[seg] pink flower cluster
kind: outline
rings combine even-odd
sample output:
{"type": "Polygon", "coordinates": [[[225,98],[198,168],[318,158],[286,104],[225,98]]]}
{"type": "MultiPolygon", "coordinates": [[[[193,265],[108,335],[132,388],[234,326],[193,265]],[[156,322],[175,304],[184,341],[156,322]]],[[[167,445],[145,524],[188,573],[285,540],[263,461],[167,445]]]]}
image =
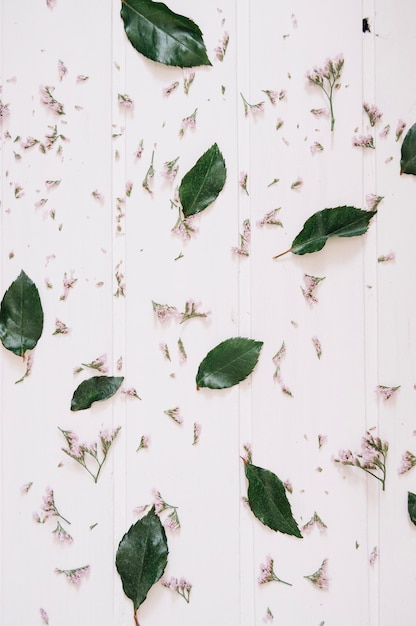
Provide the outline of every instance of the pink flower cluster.
{"type": "Polygon", "coordinates": [[[90,571],[90,566],[86,565],[78,568],[65,570],[63,569],[55,568],[55,572],[59,574],[64,574],[67,578],[68,582],[72,584],[77,585],[81,582],[82,578],[86,576],[90,571]]]}
{"type": "Polygon", "coordinates": [[[177,592],[180,596],[184,598],[188,604],[190,600],[190,593],[192,588],[192,584],[184,578],[180,578],[179,581],[176,577],[172,577],[168,580],[165,579],[161,581],[163,586],[177,592]]]}
{"type": "Polygon", "coordinates": [[[328,559],[324,559],[320,567],[317,571],[310,575],[303,577],[308,579],[311,583],[319,589],[324,590],[329,590],[329,580],[327,572],[328,559]]]}

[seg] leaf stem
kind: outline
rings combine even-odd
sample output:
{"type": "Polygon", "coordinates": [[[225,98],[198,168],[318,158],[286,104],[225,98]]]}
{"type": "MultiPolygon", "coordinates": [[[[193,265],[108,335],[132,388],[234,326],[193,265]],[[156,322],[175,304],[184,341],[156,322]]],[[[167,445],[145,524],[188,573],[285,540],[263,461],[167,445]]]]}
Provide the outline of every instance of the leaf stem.
{"type": "Polygon", "coordinates": [[[273,259],[276,259],[292,251],[292,248],[289,249],[273,257],[273,259]]]}
{"type": "Polygon", "coordinates": [[[137,616],[137,612],[135,610],[134,613],[134,618],[135,626],[140,626],[137,616]]]}

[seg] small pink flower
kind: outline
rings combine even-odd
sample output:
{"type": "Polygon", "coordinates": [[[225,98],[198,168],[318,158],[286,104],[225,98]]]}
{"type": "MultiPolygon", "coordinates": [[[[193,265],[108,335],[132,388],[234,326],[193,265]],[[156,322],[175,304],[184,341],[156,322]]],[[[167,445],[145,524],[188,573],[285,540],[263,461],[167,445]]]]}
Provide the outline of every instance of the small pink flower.
{"type": "Polygon", "coordinates": [[[149,436],[143,435],[140,440],[138,448],[136,449],[136,453],[137,452],[142,449],[146,449],[149,448],[151,441],[149,436]]]}
{"type": "Polygon", "coordinates": [[[49,618],[47,612],[42,608],[40,608],[40,613],[41,621],[47,626],[49,625],[49,618]]]}
{"type": "Polygon", "coordinates": [[[275,105],[278,100],[279,100],[284,98],[280,98],[279,95],[277,91],[269,90],[262,90],[268,97],[272,105],[275,105]]]}
{"type": "Polygon", "coordinates": [[[153,310],[156,316],[159,321],[164,322],[169,319],[174,318],[178,318],[180,314],[177,308],[173,306],[166,304],[160,304],[152,301],[153,310]]]}
{"type": "Polygon", "coordinates": [[[266,225],[270,225],[283,227],[283,225],[281,221],[277,219],[277,214],[281,207],[279,207],[265,214],[262,220],[258,221],[257,224],[258,227],[262,227],[266,225]]]}
{"type": "Polygon", "coordinates": [[[134,107],[134,103],[130,96],[126,94],[122,94],[118,93],[118,102],[119,106],[125,109],[133,109],[134,107]]]}
{"type": "Polygon", "coordinates": [[[192,84],[195,78],[195,71],[189,68],[184,68],[183,71],[183,83],[184,93],[187,95],[192,84]]]}
{"type": "Polygon", "coordinates": [[[383,196],[379,196],[375,194],[367,194],[365,199],[367,204],[368,210],[376,210],[379,204],[384,198],[383,196]]]}
{"type": "Polygon", "coordinates": [[[399,468],[398,473],[401,475],[406,473],[416,466],[416,457],[412,452],[408,451],[407,451],[403,453],[400,467],[399,468]]]}
{"type": "Polygon", "coordinates": [[[355,135],[352,140],[353,146],[355,147],[370,148],[374,149],[375,148],[374,144],[374,140],[373,136],[369,134],[364,136],[362,135],[357,136],[355,135]]]}
{"type": "Polygon", "coordinates": [[[402,119],[399,119],[396,129],[396,141],[398,141],[407,125],[402,119]]]}
{"type": "Polygon", "coordinates": [[[227,49],[229,42],[229,33],[225,31],[224,33],[221,41],[219,41],[219,45],[216,47],[214,51],[217,59],[222,62],[224,59],[227,49]]]}
{"type": "Polygon", "coordinates": [[[55,324],[55,330],[52,334],[54,335],[59,334],[67,334],[71,331],[70,330],[66,324],[57,318],[56,317],[55,324]]]}
{"type": "Polygon", "coordinates": [[[183,418],[180,412],[180,408],[179,407],[175,407],[174,409],[165,410],[164,413],[170,417],[173,421],[180,425],[183,423],[183,418]]]}
{"type": "Polygon", "coordinates": [[[65,115],[63,104],[57,101],[52,94],[55,88],[50,86],[41,86],[40,89],[41,98],[41,102],[49,108],[55,113],[59,115],[65,115]]]}
{"type": "Polygon", "coordinates": [[[303,181],[301,177],[298,177],[291,185],[291,189],[294,190],[299,190],[303,185],[303,181]]]}
{"type": "Polygon", "coordinates": [[[248,195],[249,195],[248,189],[247,188],[248,176],[247,172],[243,171],[240,172],[239,184],[240,188],[248,195]]]}
{"type": "Polygon", "coordinates": [[[394,261],[396,257],[395,253],[391,251],[388,254],[379,256],[377,260],[379,263],[383,262],[387,262],[394,261]]]}
{"type": "Polygon", "coordinates": [[[376,545],[371,552],[369,558],[369,563],[371,566],[374,565],[377,559],[378,555],[378,549],[376,545]]]}
{"type": "Polygon", "coordinates": [[[179,81],[176,81],[172,83],[167,87],[163,89],[163,94],[166,98],[167,97],[179,86],[179,81]]]}
{"type": "Polygon", "coordinates": [[[311,154],[313,155],[324,150],[323,146],[318,142],[316,140],[310,147],[311,154]]]}
{"type": "Polygon", "coordinates": [[[9,104],[4,104],[0,99],[0,123],[10,115],[10,113],[9,104]]]}
{"type": "Polygon", "coordinates": [[[322,349],[321,344],[318,338],[317,337],[313,337],[312,340],[313,345],[315,349],[318,359],[320,359],[322,355],[322,349]]]}
{"type": "Polygon", "coordinates": [[[82,578],[86,576],[90,571],[90,566],[86,565],[78,568],[66,570],[58,569],[60,568],[55,568],[55,572],[59,574],[64,574],[69,582],[72,584],[77,585],[81,582],[82,578]]]}
{"type": "Polygon", "coordinates": [[[251,238],[251,229],[250,220],[246,219],[243,223],[243,233],[240,234],[240,247],[233,247],[232,252],[238,255],[249,257],[249,249],[251,238]]]}
{"type": "Polygon", "coordinates": [[[185,132],[188,128],[195,128],[196,124],[196,120],[197,110],[196,108],[193,113],[189,116],[182,119],[182,120],[179,132],[179,136],[182,137],[184,136],[185,132]]]}
{"type": "Polygon", "coordinates": [[[387,400],[393,396],[395,392],[399,390],[401,386],[390,387],[382,385],[378,385],[376,388],[376,392],[383,400],[387,400]]]}
{"type": "Polygon", "coordinates": [[[196,445],[199,441],[202,428],[201,424],[195,422],[193,428],[193,441],[192,445],[196,445]]]}
{"type": "Polygon", "coordinates": [[[327,526],[326,525],[315,511],[314,514],[312,518],[302,527],[302,531],[309,533],[314,527],[318,528],[321,533],[326,531],[327,530],[327,526]]]}
{"type": "Polygon", "coordinates": [[[376,105],[370,105],[366,102],[363,103],[363,108],[364,110],[367,114],[369,118],[370,124],[373,128],[376,124],[381,118],[383,114],[378,108],[376,105]]]}
{"type": "Polygon", "coordinates": [[[307,579],[319,589],[324,590],[329,590],[329,579],[327,573],[327,568],[328,560],[324,559],[320,567],[317,571],[310,575],[303,577],[307,579]]]}
{"type": "Polygon", "coordinates": [[[62,81],[62,80],[66,74],[67,74],[68,70],[63,61],[59,60],[58,63],[58,70],[59,80],[62,81]]]}

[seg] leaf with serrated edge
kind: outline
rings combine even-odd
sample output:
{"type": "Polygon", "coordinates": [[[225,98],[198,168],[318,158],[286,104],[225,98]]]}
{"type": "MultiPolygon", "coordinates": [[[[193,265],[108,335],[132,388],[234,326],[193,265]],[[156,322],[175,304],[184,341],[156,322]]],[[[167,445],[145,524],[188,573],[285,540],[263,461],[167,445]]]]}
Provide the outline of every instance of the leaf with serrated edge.
{"type": "Polygon", "coordinates": [[[411,522],[416,525],[416,494],[412,493],[413,492],[408,492],[408,511],[411,522]]]}
{"type": "Polygon", "coordinates": [[[263,342],[245,338],[237,337],[228,339],[219,344],[209,352],[201,362],[199,366],[196,378],[197,388],[206,387],[213,389],[221,389],[231,387],[242,381],[251,374],[258,360],[260,352],[263,342]]]}
{"type": "Polygon", "coordinates": [[[208,57],[200,28],[190,19],[172,12],[165,4],[148,0],[122,0],[121,16],[123,20],[126,34],[135,49],[149,59],[171,66],[190,67],[204,65],[211,65],[208,57]]]}
{"type": "Polygon", "coordinates": [[[19,356],[24,357],[26,351],[35,347],[43,331],[44,316],[39,294],[36,285],[22,270],[17,278],[9,287],[3,297],[0,308],[0,339],[5,348],[19,356]]]}
{"type": "Polygon", "coordinates": [[[124,379],[124,377],[101,376],[95,376],[83,381],[74,392],[71,402],[71,410],[74,411],[89,409],[94,402],[105,400],[111,397],[116,393],[124,379]]]}
{"type": "Polygon", "coordinates": [[[116,555],[116,568],[121,578],[124,592],[128,598],[132,600],[135,614],[139,607],[145,600],[150,589],[162,576],[167,563],[168,549],[165,530],[153,506],[147,515],[131,526],[120,542],[116,555]]]}
{"type": "Polygon", "coordinates": [[[370,219],[376,214],[376,211],[365,211],[352,206],[342,206],[338,207],[325,209],[314,214],[306,221],[301,232],[293,239],[291,250],[294,254],[301,255],[318,251],[322,249],[329,238],[337,236],[342,237],[351,237],[361,235],[367,231],[370,219]]]}
{"type": "Polygon", "coordinates": [[[281,480],[273,472],[249,463],[245,463],[245,472],[248,482],[248,503],[253,513],[263,524],[276,531],[302,538],[301,534],[296,522],[292,516],[291,507],[286,495],[286,490],[281,480]]]}
{"type": "Polygon", "coordinates": [[[416,123],[407,132],[402,144],[401,149],[400,173],[416,175],[416,123]]]}
{"type": "Polygon", "coordinates": [[[191,169],[186,173],[181,182],[179,189],[179,196],[183,211],[185,217],[189,217],[202,211],[212,203],[217,197],[223,188],[226,180],[226,168],[224,159],[216,143],[202,155],[191,169]]]}

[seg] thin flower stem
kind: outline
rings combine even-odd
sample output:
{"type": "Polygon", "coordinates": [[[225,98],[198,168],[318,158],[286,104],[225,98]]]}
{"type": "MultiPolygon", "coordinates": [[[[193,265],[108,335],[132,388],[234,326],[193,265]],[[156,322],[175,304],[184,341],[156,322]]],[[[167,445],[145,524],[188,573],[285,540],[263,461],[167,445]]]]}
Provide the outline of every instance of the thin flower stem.
{"type": "Polygon", "coordinates": [[[383,472],[383,478],[375,474],[366,468],[362,467],[361,469],[362,469],[367,473],[379,480],[382,484],[382,490],[385,491],[385,481],[384,468],[381,468],[383,472]]]}
{"type": "Polygon", "coordinates": [[[72,523],[65,518],[59,513],[57,517],[61,519],[66,522],[66,523],[70,525],[72,523]]]}
{"type": "Polygon", "coordinates": [[[289,249],[273,257],[273,259],[276,259],[292,251],[292,248],[289,249]]]}

